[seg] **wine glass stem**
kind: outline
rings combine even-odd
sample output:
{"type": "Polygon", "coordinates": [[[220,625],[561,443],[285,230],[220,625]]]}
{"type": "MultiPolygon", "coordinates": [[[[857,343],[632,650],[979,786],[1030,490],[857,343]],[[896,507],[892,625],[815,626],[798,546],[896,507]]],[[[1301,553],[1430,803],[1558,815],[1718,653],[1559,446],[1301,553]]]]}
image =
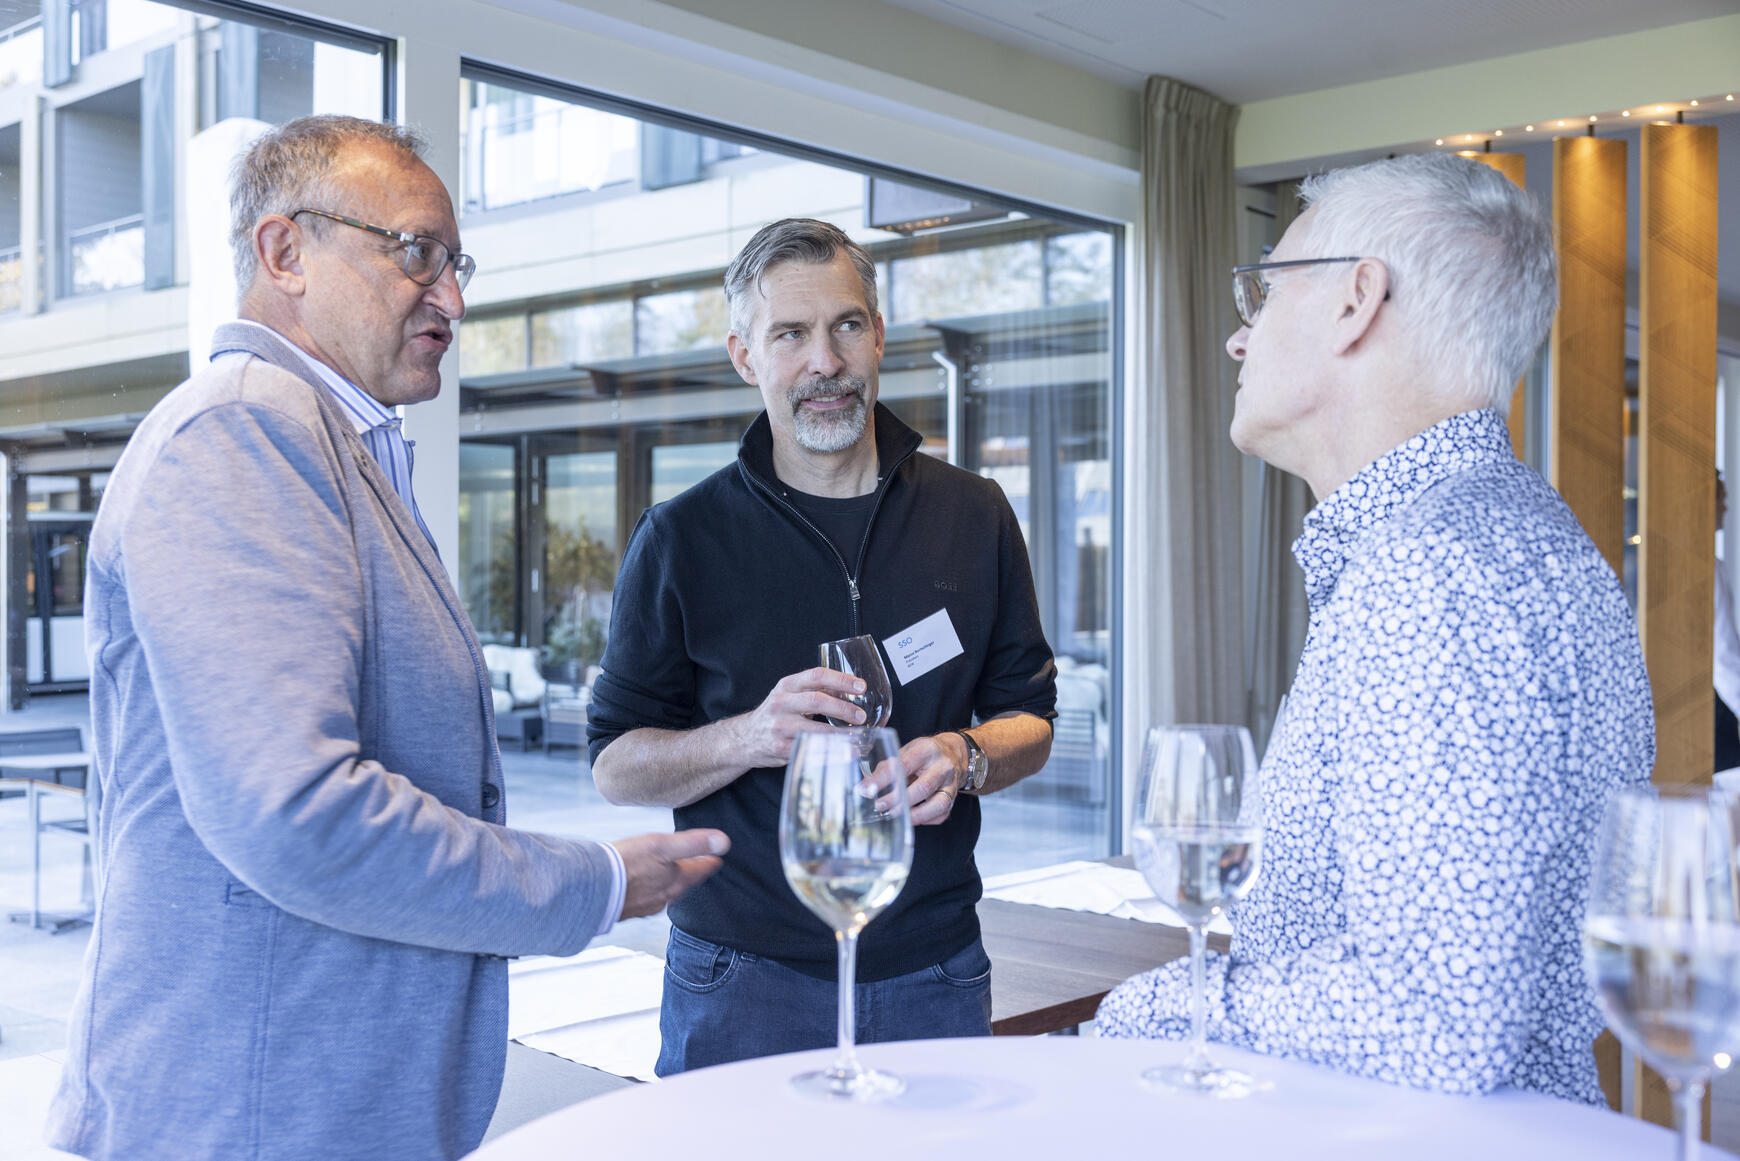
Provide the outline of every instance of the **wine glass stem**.
{"type": "Polygon", "coordinates": [[[853,1000],[857,936],[857,931],[837,931],[839,999],[838,1012],[838,1046],[836,1070],[845,1074],[855,1074],[859,1069],[855,1048],[855,1017],[853,1000]]]}
{"type": "Polygon", "coordinates": [[[1185,1068],[1198,1072],[1206,1071],[1210,1066],[1205,1047],[1206,1039],[1206,926],[1192,925],[1189,929],[1191,964],[1191,1030],[1190,1047],[1184,1063],[1185,1068]]]}
{"type": "Polygon", "coordinates": [[[1701,1138],[1702,1104],[1704,1085],[1699,1081],[1684,1081],[1675,1085],[1675,1095],[1679,1103],[1680,1137],[1678,1161],[1696,1161],[1701,1138]]]}

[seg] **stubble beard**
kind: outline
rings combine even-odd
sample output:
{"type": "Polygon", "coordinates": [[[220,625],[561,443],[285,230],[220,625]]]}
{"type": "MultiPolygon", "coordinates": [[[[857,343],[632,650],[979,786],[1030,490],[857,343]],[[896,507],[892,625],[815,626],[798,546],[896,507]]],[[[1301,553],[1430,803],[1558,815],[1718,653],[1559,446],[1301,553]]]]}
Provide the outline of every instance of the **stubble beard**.
{"type": "Polygon", "coordinates": [[[862,377],[837,376],[828,379],[816,380],[792,390],[789,401],[793,410],[793,434],[798,445],[807,451],[818,454],[832,454],[844,451],[856,444],[864,434],[868,416],[866,403],[867,383],[862,377]],[[850,392],[854,398],[853,405],[838,411],[820,413],[801,407],[804,401],[821,396],[841,395],[850,392]]]}

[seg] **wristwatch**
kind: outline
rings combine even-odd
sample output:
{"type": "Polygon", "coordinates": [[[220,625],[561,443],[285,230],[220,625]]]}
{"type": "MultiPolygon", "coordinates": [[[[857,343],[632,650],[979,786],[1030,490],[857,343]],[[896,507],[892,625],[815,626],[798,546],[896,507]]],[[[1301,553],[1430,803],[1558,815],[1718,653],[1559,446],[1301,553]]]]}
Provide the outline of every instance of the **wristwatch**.
{"type": "Polygon", "coordinates": [[[966,777],[960,789],[968,793],[978,793],[984,786],[988,778],[989,770],[989,759],[971,734],[964,730],[955,731],[964,740],[967,749],[968,757],[966,777]]]}

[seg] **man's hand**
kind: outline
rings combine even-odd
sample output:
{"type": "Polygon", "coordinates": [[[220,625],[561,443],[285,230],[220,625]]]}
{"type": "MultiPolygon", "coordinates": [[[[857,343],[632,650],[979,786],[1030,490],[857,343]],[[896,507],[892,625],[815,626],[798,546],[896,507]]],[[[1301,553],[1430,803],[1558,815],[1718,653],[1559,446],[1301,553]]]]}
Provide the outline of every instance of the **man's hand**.
{"type": "Polygon", "coordinates": [[[901,758],[908,772],[908,795],[913,825],[931,825],[943,822],[949,817],[965,777],[967,754],[965,743],[958,734],[947,733],[915,739],[902,747],[901,758]]]}
{"type": "Polygon", "coordinates": [[[866,684],[860,679],[831,669],[817,667],[782,678],[758,708],[731,720],[736,755],[746,768],[779,767],[788,763],[797,732],[819,728],[814,716],[818,715],[859,726],[866,720],[864,710],[843,698],[863,693],[866,684]]]}
{"type": "Polygon", "coordinates": [[[626,874],[626,890],[621,920],[653,914],[661,910],[672,900],[722,867],[721,856],[729,850],[730,840],[722,831],[708,829],[690,829],[670,834],[649,834],[618,840],[612,844],[622,858],[626,874]]]}

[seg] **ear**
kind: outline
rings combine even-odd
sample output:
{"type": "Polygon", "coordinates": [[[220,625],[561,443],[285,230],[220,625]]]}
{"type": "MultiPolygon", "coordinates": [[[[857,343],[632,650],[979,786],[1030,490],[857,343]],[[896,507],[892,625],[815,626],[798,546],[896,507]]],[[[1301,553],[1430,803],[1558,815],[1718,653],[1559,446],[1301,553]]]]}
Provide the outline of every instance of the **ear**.
{"type": "Polygon", "coordinates": [[[733,331],[727,338],[727,346],[731,362],[739,375],[749,386],[759,386],[753,365],[750,360],[749,346],[733,331]]]}
{"type": "Polygon", "coordinates": [[[301,229],[290,219],[281,215],[268,215],[257,221],[252,237],[258,269],[255,281],[264,281],[281,293],[291,297],[300,297],[307,291],[301,246],[301,229]]]}
{"type": "Polygon", "coordinates": [[[1352,273],[1343,277],[1334,328],[1332,350],[1337,355],[1346,354],[1368,335],[1389,292],[1387,267],[1378,259],[1364,258],[1354,265],[1352,273]]]}
{"type": "Polygon", "coordinates": [[[872,315],[872,320],[875,337],[875,348],[879,367],[885,348],[885,322],[880,313],[876,312],[872,315]]]}

